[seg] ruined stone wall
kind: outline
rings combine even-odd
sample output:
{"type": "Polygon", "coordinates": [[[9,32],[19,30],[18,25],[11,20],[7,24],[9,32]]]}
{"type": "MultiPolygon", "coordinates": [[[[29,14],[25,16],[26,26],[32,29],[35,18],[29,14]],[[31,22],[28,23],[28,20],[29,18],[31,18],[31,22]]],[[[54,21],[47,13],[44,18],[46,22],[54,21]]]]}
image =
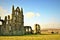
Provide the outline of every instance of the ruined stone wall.
{"type": "Polygon", "coordinates": [[[23,25],[24,21],[23,18],[24,20],[23,15],[23,9],[21,8],[20,10],[18,6],[15,10],[13,5],[12,10],[12,25],[13,29],[12,27],[13,33],[13,34],[17,33],[15,34],[20,35],[24,34],[24,23],[23,25]]]}
{"type": "MultiPolygon", "coordinates": [[[[4,23],[1,27],[1,31],[2,35],[23,35],[24,33],[24,20],[23,9],[18,7],[15,9],[14,10],[14,6],[12,6],[12,18],[10,20],[10,16],[11,15],[5,16],[4,23]]],[[[0,19],[1,19],[1,18],[0,17],[0,19]]]]}

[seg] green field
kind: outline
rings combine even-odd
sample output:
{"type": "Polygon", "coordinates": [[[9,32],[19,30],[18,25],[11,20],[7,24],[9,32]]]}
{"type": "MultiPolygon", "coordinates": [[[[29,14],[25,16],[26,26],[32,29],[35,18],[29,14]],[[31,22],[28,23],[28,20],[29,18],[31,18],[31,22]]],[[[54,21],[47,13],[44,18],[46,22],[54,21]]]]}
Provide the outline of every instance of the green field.
{"type": "Polygon", "coordinates": [[[30,35],[18,36],[0,36],[0,40],[60,40],[60,35],[58,34],[55,34],[51,35],[30,35]]]}

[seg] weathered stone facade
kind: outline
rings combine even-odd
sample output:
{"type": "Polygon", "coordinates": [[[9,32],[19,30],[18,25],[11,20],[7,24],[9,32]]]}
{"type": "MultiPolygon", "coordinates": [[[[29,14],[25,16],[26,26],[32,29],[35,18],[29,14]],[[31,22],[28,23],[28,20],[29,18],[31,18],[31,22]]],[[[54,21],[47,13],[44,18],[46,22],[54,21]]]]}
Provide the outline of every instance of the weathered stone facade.
{"type": "Polygon", "coordinates": [[[40,25],[39,24],[35,24],[35,34],[40,34],[41,30],[40,32],[40,25]]]}
{"type": "Polygon", "coordinates": [[[31,26],[24,26],[24,30],[25,34],[32,34],[32,30],[31,26]]]}
{"type": "Polygon", "coordinates": [[[18,34],[21,35],[19,34],[23,35],[24,33],[24,20],[23,9],[21,8],[20,10],[18,6],[16,9],[17,10],[14,10],[14,6],[12,6],[12,21],[11,19],[12,23],[11,22],[12,26],[12,30],[14,35],[16,31],[16,34],[18,34]]]}
{"type": "Polygon", "coordinates": [[[24,20],[23,9],[18,7],[17,7],[15,11],[14,6],[12,6],[12,18],[10,20],[10,15],[4,17],[6,18],[3,20],[0,18],[0,20],[2,23],[1,28],[0,26],[1,31],[0,29],[1,35],[23,35],[24,33],[24,20]]]}

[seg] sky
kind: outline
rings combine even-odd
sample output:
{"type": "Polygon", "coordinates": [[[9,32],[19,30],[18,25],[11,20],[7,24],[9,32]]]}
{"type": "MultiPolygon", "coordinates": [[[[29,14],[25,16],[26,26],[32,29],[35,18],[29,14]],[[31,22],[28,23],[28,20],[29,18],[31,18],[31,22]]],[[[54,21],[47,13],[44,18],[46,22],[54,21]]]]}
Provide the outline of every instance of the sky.
{"type": "Polygon", "coordinates": [[[42,29],[45,28],[60,28],[60,0],[0,0],[0,15],[2,18],[3,20],[4,16],[9,15],[11,15],[12,11],[12,6],[13,4],[15,8],[15,10],[17,6],[21,8],[22,7],[23,8],[24,20],[24,25],[27,26],[25,25],[30,26],[34,29],[34,25],[37,23],[38,25],[39,23],[42,29]]]}

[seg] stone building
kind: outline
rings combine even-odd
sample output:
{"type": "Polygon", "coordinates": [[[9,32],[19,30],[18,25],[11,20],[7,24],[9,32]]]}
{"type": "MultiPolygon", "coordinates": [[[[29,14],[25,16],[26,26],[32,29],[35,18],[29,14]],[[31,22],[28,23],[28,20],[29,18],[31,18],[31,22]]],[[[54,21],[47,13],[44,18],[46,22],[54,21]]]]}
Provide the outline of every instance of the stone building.
{"type": "Polygon", "coordinates": [[[12,24],[11,22],[12,26],[12,30],[14,35],[15,33],[15,32],[20,35],[20,34],[24,34],[24,20],[23,9],[21,8],[20,10],[18,6],[16,9],[17,10],[14,10],[14,6],[12,6],[12,20],[11,18],[12,24]]]}
{"type": "Polygon", "coordinates": [[[14,10],[14,6],[12,6],[12,18],[10,18],[10,15],[4,17],[6,18],[3,20],[0,18],[0,20],[2,23],[2,25],[0,25],[0,29],[1,35],[23,35],[24,33],[24,20],[23,9],[18,7],[15,9],[14,10]]]}
{"type": "Polygon", "coordinates": [[[24,26],[25,35],[26,34],[32,34],[32,30],[31,26],[24,26]]]}
{"type": "Polygon", "coordinates": [[[40,31],[41,33],[40,29],[40,25],[39,24],[35,24],[35,28],[34,33],[37,34],[41,34],[40,31]]]}

